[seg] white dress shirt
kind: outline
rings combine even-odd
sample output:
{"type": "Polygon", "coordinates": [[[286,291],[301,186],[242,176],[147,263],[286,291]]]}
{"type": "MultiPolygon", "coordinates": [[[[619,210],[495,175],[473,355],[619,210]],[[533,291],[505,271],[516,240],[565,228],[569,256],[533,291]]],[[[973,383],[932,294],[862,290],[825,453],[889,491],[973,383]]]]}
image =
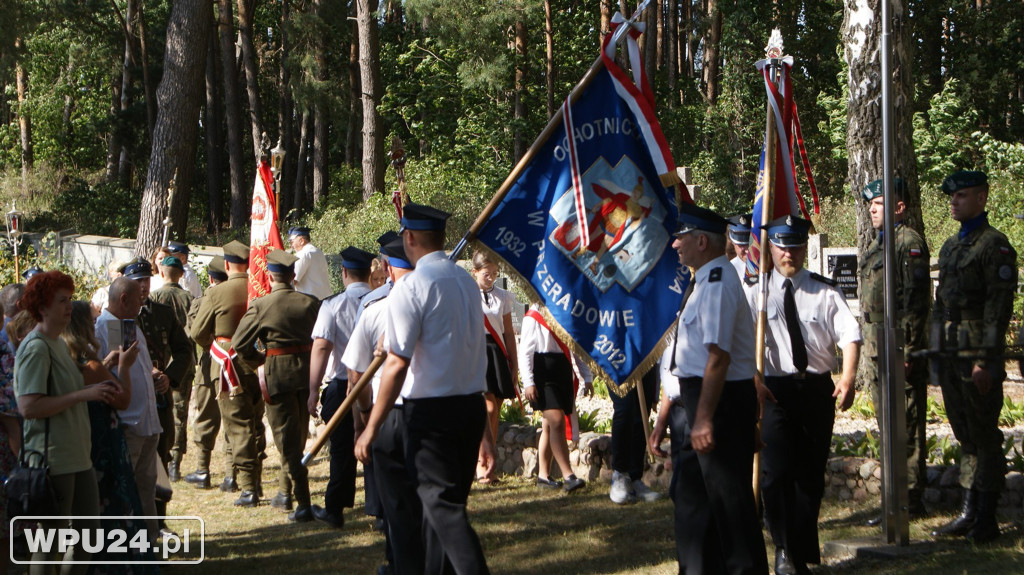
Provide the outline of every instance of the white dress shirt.
{"type": "Polygon", "coordinates": [[[739,277],[742,282],[745,278],[746,268],[746,260],[741,259],[739,256],[736,256],[729,260],[729,261],[736,270],[739,277]]]}
{"type": "Polygon", "coordinates": [[[676,336],[674,374],[680,377],[703,377],[709,357],[709,347],[713,344],[730,355],[730,361],[725,377],[725,381],[737,381],[753,378],[755,371],[754,327],[741,283],[728,259],[723,254],[700,267],[694,275],[694,289],[682,310],[676,336]]]}
{"type": "MultiPolygon", "coordinates": [[[[386,333],[387,321],[388,298],[382,298],[364,307],[354,327],[341,360],[345,366],[354,371],[365,372],[373,360],[376,345],[386,333]]],[[[379,393],[382,370],[378,370],[373,377],[371,384],[373,403],[377,401],[379,393]]],[[[402,404],[402,399],[400,395],[396,400],[396,404],[402,404]]]]}
{"type": "Polygon", "coordinates": [[[681,391],[679,380],[672,372],[673,355],[675,348],[675,332],[671,332],[668,337],[668,342],[659,362],[659,373],[662,390],[666,397],[670,400],[674,400],[680,397],[681,391]]]}
{"type": "MultiPolygon", "coordinates": [[[[859,325],[840,291],[827,283],[813,278],[808,270],[802,269],[791,278],[800,326],[807,350],[808,362],[807,371],[816,374],[829,373],[837,367],[836,347],[842,348],[850,343],[862,341],[859,325]]],[[[793,375],[797,371],[793,364],[791,344],[785,317],[783,283],[786,278],[776,270],[770,276],[766,308],[767,314],[765,376],[793,375]]],[[[756,303],[760,286],[756,284],[746,288],[750,308],[756,321],[756,303]]]]}
{"type": "MultiPolygon", "coordinates": [[[[152,375],[152,361],[143,332],[136,321],[136,339],[139,351],[136,361],[130,369],[131,389],[131,399],[128,408],[118,412],[122,423],[140,437],[147,437],[161,433],[163,430],[160,424],[156,406],[156,396],[152,375]]],[[[111,349],[108,338],[109,323],[116,322],[115,331],[120,334],[120,320],[105,309],[96,320],[95,334],[100,346],[97,355],[101,358],[106,357],[111,349]]],[[[116,366],[110,370],[116,375],[118,370],[116,366]]]]}
{"type": "Polygon", "coordinates": [[[362,282],[356,282],[351,284],[342,292],[323,301],[318,314],[311,337],[315,339],[324,339],[332,343],[333,347],[325,373],[326,378],[347,380],[347,372],[341,359],[346,349],[360,309],[360,301],[370,290],[369,284],[362,282]]]}
{"type": "Polygon", "coordinates": [[[504,334],[504,324],[503,319],[505,315],[512,313],[513,305],[516,301],[515,296],[511,293],[498,287],[493,287],[490,292],[480,292],[481,302],[483,307],[483,311],[487,320],[499,338],[503,338],[504,334]]]}
{"type": "Polygon", "coordinates": [[[294,284],[295,290],[316,297],[321,300],[325,299],[332,294],[328,266],[326,258],[322,251],[308,242],[294,254],[299,258],[294,264],[295,275],[294,284]]]}
{"type": "Polygon", "coordinates": [[[394,286],[389,297],[387,338],[389,351],[412,361],[400,395],[407,399],[413,399],[467,395],[486,392],[486,358],[482,307],[479,302],[479,288],[468,272],[448,259],[442,249],[420,257],[415,269],[394,286]]]}
{"type": "MultiPolygon", "coordinates": [[[[521,379],[525,388],[534,386],[534,353],[564,353],[557,340],[551,332],[529,315],[523,318],[519,342],[517,346],[521,379]]],[[[587,365],[578,359],[575,354],[571,353],[572,366],[577,378],[586,383],[592,382],[592,373],[587,365]]],[[[537,305],[530,305],[530,311],[537,311],[537,305]]]]}
{"type": "Polygon", "coordinates": [[[183,266],[183,274],[178,283],[191,294],[196,299],[202,295],[202,291],[199,279],[194,270],[187,262],[183,266]]]}

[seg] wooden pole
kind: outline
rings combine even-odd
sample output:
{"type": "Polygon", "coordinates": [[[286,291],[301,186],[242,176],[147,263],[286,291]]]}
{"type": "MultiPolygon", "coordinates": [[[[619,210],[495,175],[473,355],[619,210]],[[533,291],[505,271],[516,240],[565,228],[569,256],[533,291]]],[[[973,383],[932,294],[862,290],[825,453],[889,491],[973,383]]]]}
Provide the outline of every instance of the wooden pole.
{"type": "Polygon", "coordinates": [[[318,452],[340,422],[351,408],[360,392],[364,389],[384,362],[386,355],[375,356],[371,363],[350,391],[345,399],[325,426],[310,450],[304,454],[301,463],[307,467],[309,463],[318,452]]]}

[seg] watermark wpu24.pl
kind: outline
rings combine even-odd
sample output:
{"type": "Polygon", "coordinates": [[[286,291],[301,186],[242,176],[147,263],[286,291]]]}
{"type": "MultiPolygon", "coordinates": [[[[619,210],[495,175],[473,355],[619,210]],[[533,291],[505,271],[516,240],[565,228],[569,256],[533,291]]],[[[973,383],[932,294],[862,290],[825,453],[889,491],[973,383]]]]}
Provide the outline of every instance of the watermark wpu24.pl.
{"type": "Polygon", "coordinates": [[[198,516],[20,516],[11,519],[10,537],[11,561],[17,564],[155,564],[173,563],[178,564],[199,564],[205,559],[205,522],[198,516]],[[29,554],[27,560],[18,560],[13,553],[14,521],[27,522],[24,532],[29,554]],[[172,532],[164,532],[156,542],[150,542],[145,524],[146,519],[165,520],[172,532]],[[77,520],[90,520],[93,525],[99,520],[100,527],[82,527],[77,520]],[[60,561],[71,548],[75,551],[73,560],[60,561]],[[36,554],[47,553],[47,560],[31,560],[36,554]]]}

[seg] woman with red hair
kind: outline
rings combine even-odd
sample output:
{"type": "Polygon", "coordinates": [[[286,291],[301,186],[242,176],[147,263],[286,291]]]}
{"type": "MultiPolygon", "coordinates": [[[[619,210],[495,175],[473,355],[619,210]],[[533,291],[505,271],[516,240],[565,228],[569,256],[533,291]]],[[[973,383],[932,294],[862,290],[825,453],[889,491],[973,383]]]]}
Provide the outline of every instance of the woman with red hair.
{"type": "MultiPolygon", "coordinates": [[[[70,277],[58,271],[38,273],[28,280],[21,307],[37,321],[36,326],[23,340],[17,350],[15,364],[15,389],[19,410],[24,418],[24,451],[45,454],[53,486],[58,496],[59,516],[95,516],[99,514],[98,486],[91,459],[91,432],[87,401],[102,401],[108,403],[116,396],[117,388],[107,383],[85,387],[82,373],[70,355],[61,334],[70,321],[74,283],[70,277]]],[[[94,519],[76,519],[72,522],[77,530],[99,528],[99,522],[94,519]]],[[[78,546],[66,554],[64,560],[86,560],[88,554],[78,546]]],[[[32,561],[59,560],[53,554],[35,553],[32,561]]],[[[31,565],[30,573],[45,572],[47,565],[31,565]]],[[[54,528],[67,527],[58,522],[43,522],[44,527],[54,528]]],[[[72,572],[85,570],[87,565],[73,565],[72,572]]]]}

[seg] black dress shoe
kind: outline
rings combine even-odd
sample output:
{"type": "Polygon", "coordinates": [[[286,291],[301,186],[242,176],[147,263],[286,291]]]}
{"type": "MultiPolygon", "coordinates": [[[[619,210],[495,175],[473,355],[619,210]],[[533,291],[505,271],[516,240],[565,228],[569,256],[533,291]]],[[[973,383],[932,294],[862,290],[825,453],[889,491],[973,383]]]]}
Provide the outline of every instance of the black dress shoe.
{"type": "Polygon", "coordinates": [[[885,516],[881,513],[872,517],[865,521],[865,525],[871,527],[875,527],[881,525],[885,516]]]}
{"type": "Polygon", "coordinates": [[[182,479],[179,467],[180,467],[178,462],[172,460],[168,465],[168,477],[171,482],[177,482],[182,479]]]}
{"type": "Polygon", "coordinates": [[[301,523],[313,521],[314,517],[310,507],[308,506],[300,506],[293,512],[288,515],[288,520],[292,522],[301,523]]]}
{"type": "Polygon", "coordinates": [[[794,565],[790,560],[784,548],[776,548],[775,571],[776,575],[797,575],[797,571],[794,565]]]}
{"type": "Polygon", "coordinates": [[[274,508],[289,511],[291,510],[293,506],[291,497],[283,493],[279,492],[271,499],[271,506],[274,508]]]}
{"type": "Polygon", "coordinates": [[[254,491],[242,491],[240,496],[234,503],[235,506],[246,507],[256,507],[260,500],[254,491]]]}
{"type": "Polygon", "coordinates": [[[209,489],[211,485],[210,475],[208,471],[195,470],[195,472],[188,474],[184,477],[185,482],[193,485],[198,488],[209,489]]]}
{"type": "Polygon", "coordinates": [[[329,525],[334,528],[341,529],[344,525],[344,519],[343,515],[337,515],[327,512],[323,507],[316,505],[309,507],[314,518],[329,525]]]}
{"type": "Polygon", "coordinates": [[[234,478],[230,477],[226,477],[220,486],[220,490],[223,492],[227,492],[232,493],[238,491],[238,487],[237,482],[234,478]]]}

